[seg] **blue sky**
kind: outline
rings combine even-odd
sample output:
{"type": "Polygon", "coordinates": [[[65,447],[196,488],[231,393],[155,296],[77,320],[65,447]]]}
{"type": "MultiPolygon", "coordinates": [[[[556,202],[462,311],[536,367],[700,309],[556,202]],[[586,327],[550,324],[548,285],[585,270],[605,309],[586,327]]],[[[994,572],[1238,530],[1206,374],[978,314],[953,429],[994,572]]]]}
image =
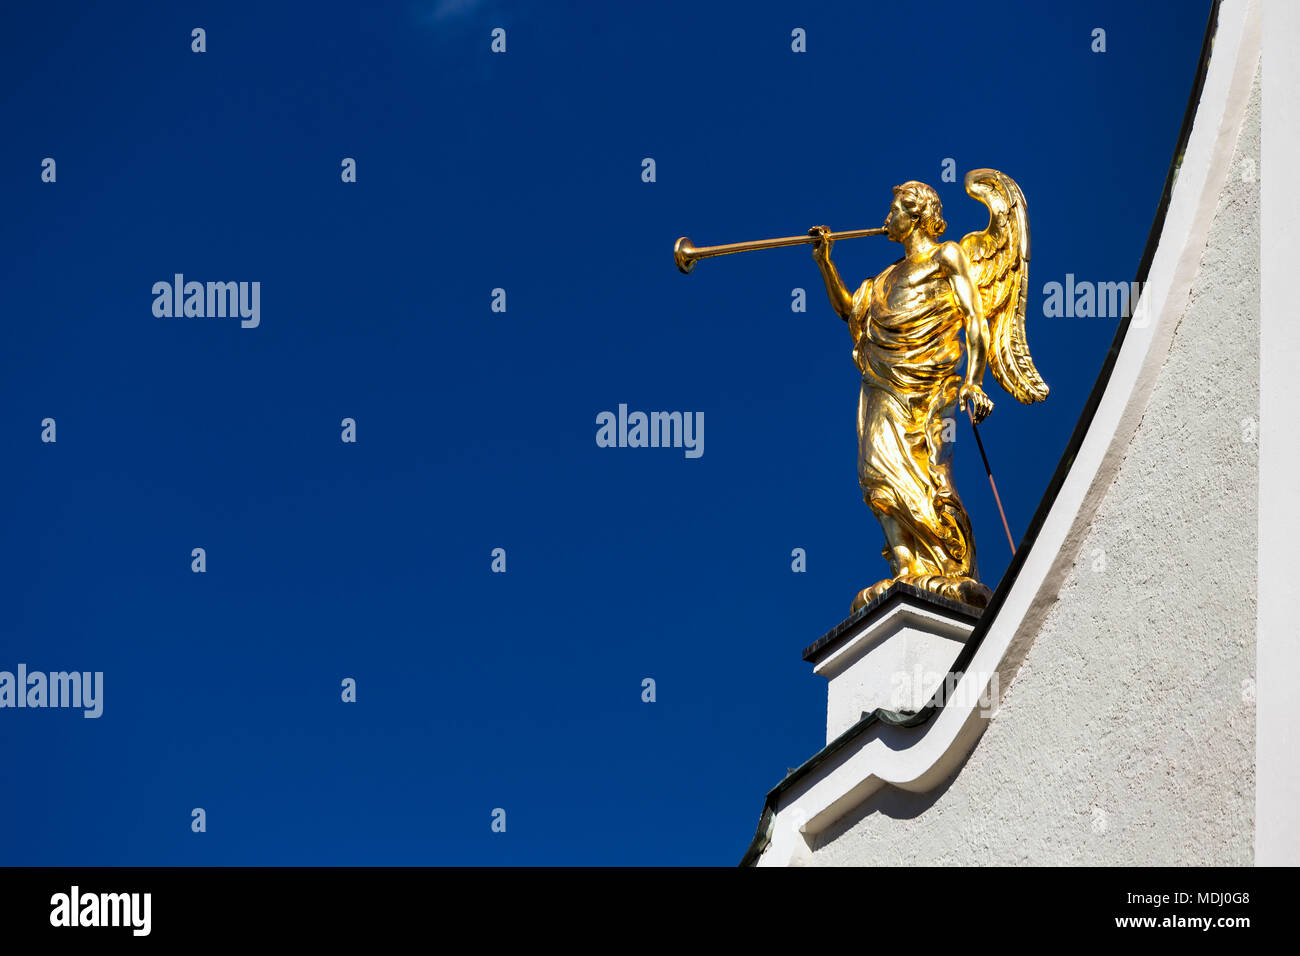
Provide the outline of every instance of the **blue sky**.
{"type": "MultiPolygon", "coordinates": [[[[0,709],[0,863],[52,865],[417,864],[735,864],[753,835],[765,792],[824,743],[825,689],[799,651],[845,617],[854,593],[886,575],[880,530],[856,487],[857,379],[844,326],[829,309],[807,247],[712,259],[684,278],[670,261],[677,235],[705,244],[880,224],[894,184],[919,178],[938,188],[953,239],[987,222],[959,176],[979,165],[1005,170],[1027,194],[1033,239],[1028,339],[1051,394],[1045,405],[1021,406],[985,376],[996,410],[981,429],[1015,536],[1024,532],[1073,429],[1119,320],[1042,316],[1044,282],[1132,280],[1153,219],[1196,67],[1209,3],[935,4],[511,4],[507,3],[19,5],[0,43],[4,111],[0,429],[5,441],[0,669],[103,671],[104,713],[0,709]],[[178,273],[197,281],[260,281],[261,323],[154,316],[152,286],[178,273]],[[596,415],[618,408],[704,412],[704,452],[596,447],[596,415]],[[357,159],[357,183],[340,182],[342,158],[357,159]],[[340,701],[342,678],[357,680],[357,703],[340,701]],[[791,573],[793,548],[807,549],[807,573],[791,573]],[[357,421],[357,443],[339,440],[343,417],[357,421]],[[808,290],[808,312],[790,310],[794,287],[808,290]],[[489,51],[493,27],[506,29],[506,53],[489,51]],[[192,548],[206,549],[207,572],[191,573],[192,548]],[[793,28],[807,30],[807,53],[790,51],[793,28]],[[190,832],[194,807],[207,811],[207,833],[190,832]],[[191,52],[192,28],[206,29],[207,52],[191,52]],[[56,159],[57,182],[41,182],[42,158],[56,159]],[[507,549],[507,573],[489,570],[496,547],[507,549]],[[40,441],[44,418],[57,420],[57,443],[40,441]],[[1106,53],[1091,52],[1093,28],[1106,30],[1106,53]],[[506,312],[491,311],[492,289],[506,289],[506,312]],[[491,832],[493,809],[506,810],[506,833],[491,832]],[[644,677],[656,680],[657,701],[640,700],[644,677]],[[656,160],[656,182],[641,181],[643,158],[656,160]],[[950,156],[959,182],[939,181],[950,156]]],[[[973,518],[983,579],[995,587],[1010,554],[966,423],[956,447],[956,484],[973,518]]],[[[882,238],[838,243],[835,261],[852,286],[900,254],[882,238]]]]}

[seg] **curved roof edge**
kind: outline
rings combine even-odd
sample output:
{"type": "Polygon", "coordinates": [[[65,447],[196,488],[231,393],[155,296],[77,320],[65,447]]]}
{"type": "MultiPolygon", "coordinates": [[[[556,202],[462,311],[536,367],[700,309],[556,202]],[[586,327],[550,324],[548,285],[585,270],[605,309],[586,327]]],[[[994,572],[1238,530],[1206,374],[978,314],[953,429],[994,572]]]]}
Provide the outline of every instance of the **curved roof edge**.
{"type": "Polygon", "coordinates": [[[1231,158],[1261,49],[1260,0],[1213,0],[1199,61],[1176,147],[1136,277],[1142,291],[1132,315],[1123,318],[1058,466],[1016,552],[986,610],[950,670],[959,688],[945,708],[939,694],[915,715],[876,711],[866,715],[768,792],[756,833],[739,865],[787,865],[807,849],[806,838],[824,830],[886,783],[917,792],[929,790],[949,775],[974,746],[990,718],[976,704],[996,673],[1002,692],[1009,687],[1037,633],[1140,420],[1186,304],[1231,158]],[[779,814],[792,810],[791,826],[777,826],[779,814]]]}

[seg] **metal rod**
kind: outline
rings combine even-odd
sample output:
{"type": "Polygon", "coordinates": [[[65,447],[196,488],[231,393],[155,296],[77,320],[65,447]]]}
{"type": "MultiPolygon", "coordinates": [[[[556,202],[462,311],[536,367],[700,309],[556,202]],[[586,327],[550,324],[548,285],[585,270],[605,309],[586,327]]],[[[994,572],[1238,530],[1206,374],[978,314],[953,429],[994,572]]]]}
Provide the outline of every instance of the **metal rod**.
{"type": "MultiPolygon", "coordinates": [[[[674,259],[679,270],[684,274],[689,274],[693,269],[696,261],[702,258],[797,245],[816,243],[823,237],[811,235],[803,235],[701,247],[694,247],[689,237],[679,237],[674,246],[674,259]]],[[[826,237],[831,241],[886,234],[887,227],[872,228],[829,233],[826,237]]]]}
{"type": "Polygon", "coordinates": [[[981,438],[972,413],[968,410],[972,427],[981,456],[999,512],[1013,557],[1016,553],[1016,549],[1005,513],[981,438]]]}

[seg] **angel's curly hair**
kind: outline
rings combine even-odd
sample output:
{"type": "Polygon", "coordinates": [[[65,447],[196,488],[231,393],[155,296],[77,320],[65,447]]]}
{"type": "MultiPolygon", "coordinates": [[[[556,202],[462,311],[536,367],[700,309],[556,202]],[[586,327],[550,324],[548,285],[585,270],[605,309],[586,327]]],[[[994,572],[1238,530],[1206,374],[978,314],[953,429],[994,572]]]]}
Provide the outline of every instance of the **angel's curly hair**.
{"type": "Polygon", "coordinates": [[[894,193],[901,198],[904,209],[911,215],[917,218],[923,231],[932,238],[937,238],[946,230],[947,225],[942,215],[941,201],[936,191],[926,184],[916,181],[909,181],[894,188],[894,193]]]}

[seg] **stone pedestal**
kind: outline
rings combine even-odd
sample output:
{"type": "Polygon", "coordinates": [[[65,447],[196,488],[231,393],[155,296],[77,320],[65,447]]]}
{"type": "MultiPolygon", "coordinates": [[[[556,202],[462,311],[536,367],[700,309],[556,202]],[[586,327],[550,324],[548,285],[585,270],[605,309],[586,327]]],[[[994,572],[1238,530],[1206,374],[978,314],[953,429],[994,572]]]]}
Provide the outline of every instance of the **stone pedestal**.
{"type": "Polygon", "coordinates": [[[898,712],[916,712],[929,701],[958,656],[981,613],[981,609],[940,598],[904,584],[896,584],[805,650],[802,657],[814,665],[814,672],[828,679],[827,744],[861,719],[862,715],[878,708],[898,712]]]}

